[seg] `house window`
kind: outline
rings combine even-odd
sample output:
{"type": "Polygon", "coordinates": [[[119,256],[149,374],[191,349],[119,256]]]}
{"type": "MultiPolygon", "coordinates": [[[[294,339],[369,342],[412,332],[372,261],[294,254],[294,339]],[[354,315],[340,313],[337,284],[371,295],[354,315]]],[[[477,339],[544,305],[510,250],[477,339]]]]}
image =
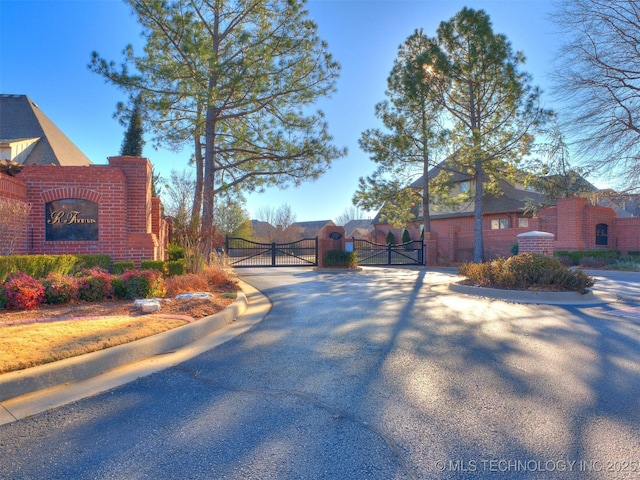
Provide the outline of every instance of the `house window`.
{"type": "Polygon", "coordinates": [[[601,246],[608,246],[608,224],[596,224],[596,245],[601,246]]]}
{"type": "Polygon", "coordinates": [[[521,228],[525,228],[529,226],[528,222],[528,218],[524,218],[520,217],[522,218],[518,218],[518,227],[521,228]]]}
{"type": "Polygon", "coordinates": [[[459,187],[461,193],[465,193],[469,191],[470,189],[471,182],[469,181],[463,181],[465,182],[460,182],[459,187]]]}
{"type": "Polygon", "coordinates": [[[509,223],[507,218],[504,218],[500,219],[492,219],[491,222],[491,228],[492,230],[497,229],[504,229],[509,228],[509,223]]]}

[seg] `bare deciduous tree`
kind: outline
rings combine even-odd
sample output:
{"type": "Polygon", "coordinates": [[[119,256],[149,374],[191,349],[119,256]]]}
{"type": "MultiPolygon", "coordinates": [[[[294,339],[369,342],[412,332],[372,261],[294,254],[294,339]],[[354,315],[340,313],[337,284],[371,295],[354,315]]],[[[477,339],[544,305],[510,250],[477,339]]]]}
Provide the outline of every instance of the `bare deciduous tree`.
{"type": "Polygon", "coordinates": [[[582,162],[612,175],[623,182],[619,186],[640,191],[640,50],[640,3],[636,0],[563,0],[558,11],[553,17],[565,39],[555,71],[555,89],[558,96],[566,101],[565,115],[567,131],[575,140],[576,152],[582,162]]]}
{"type": "Polygon", "coordinates": [[[0,255],[6,256],[14,254],[19,241],[24,238],[30,207],[28,204],[7,199],[0,199],[0,255]]]}

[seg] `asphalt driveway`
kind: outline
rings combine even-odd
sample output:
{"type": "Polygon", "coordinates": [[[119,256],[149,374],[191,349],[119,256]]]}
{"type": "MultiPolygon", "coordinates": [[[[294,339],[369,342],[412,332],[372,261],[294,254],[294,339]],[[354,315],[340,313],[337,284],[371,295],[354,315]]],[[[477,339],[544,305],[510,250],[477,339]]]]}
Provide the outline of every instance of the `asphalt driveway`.
{"type": "Polygon", "coordinates": [[[247,479],[562,478],[638,478],[640,474],[640,319],[633,316],[636,306],[628,301],[585,307],[526,305],[450,293],[446,287],[451,274],[424,270],[371,268],[357,273],[325,273],[302,269],[243,270],[242,278],[268,295],[273,307],[264,320],[248,332],[185,363],[98,396],[0,427],[0,478],[247,479]]]}

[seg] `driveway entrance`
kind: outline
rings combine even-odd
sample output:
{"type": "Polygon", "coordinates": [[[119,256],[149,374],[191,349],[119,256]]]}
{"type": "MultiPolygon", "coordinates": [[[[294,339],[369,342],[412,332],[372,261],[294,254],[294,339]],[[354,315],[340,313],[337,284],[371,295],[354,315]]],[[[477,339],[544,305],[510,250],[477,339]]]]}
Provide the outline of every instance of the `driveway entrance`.
{"type": "Polygon", "coordinates": [[[306,238],[291,242],[283,243],[261,243],[238,237],[226,237],[226,250],[232,266],[236,268],[257,267],[294,267],[317,266],[318,252],[318,238],[306,238]]]}

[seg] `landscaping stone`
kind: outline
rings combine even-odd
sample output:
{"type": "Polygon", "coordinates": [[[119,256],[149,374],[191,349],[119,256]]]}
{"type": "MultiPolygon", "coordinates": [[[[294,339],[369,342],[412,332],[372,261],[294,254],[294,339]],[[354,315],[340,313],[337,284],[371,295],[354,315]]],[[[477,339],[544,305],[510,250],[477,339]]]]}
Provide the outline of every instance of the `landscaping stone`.
{"type": "Polygon", "coordinates": [[[157,311],[161,309],[161,300],[157,299],[140,299],[134,301],[134,306],[140,309],[144,313],[152,313],[157,311]]]}
{"type": "Polygon", "coordinates": [[[177,299],[212,299],[215,297],[213,293],[207,292],[187,292],[189,293],[179,294],[174,297],[177,299]]]}

